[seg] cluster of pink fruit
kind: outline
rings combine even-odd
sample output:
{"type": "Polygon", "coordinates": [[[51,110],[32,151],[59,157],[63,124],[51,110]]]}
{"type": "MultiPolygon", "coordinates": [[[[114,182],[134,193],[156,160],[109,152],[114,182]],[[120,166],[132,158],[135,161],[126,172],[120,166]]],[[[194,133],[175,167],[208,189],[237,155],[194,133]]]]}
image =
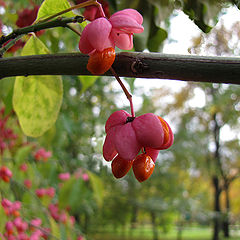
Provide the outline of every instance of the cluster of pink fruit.
{"type": "MultiPolygon", "coordinates": [[[[9,219],[5,225],[5,231],[0,237],[5,237],[2,239],[11,240],[32,240],[49,239],[49,236],[51,236],[51,229],[47,228],[41,226],[42,220],[38,218],[34,219],[29,222],[24,221],[21,217],[20,209],[21,211],[21,205],[22,205],[20,201],[11,202],[9,199],[3,198],[1,204],[6,215],[9,219]]],[[[75,223],[75,218],[69,214],[69,209],[60,209],[57,203],[52,203],[52,200],[48,207],[48,212],[51,217],[57,222],[68,225],[73,227],[75,223]]],[[[41,199],[46,198],[53,199],[55,195],[55,188],[51,187],[46,188],[40,188],[35,190],[36,196],[41,199]]],[[[78,169],[75,175],[76,179],[80,177],[85,181],[88,181],[88,176],[85,172],[84,174],[81,169],[78,169]]],[[[59,179],[63,181],[67,181],[70,177],[70,173],[59,173],[59,179]]],[[[26,164],[22,164],[20,167],[21,171],[26,172],[28,168],[26,164]]],[[[81,240],[85,239],[81,236],[78,236],[77,240],[81,240]]]]}
{"type": "MultiPolygon", "coordinates": [[[[13,240],[35,240],[46,239],[46,240],[51,238],[51,229],[47,227],[42,226],[42,220],[39,218],[34,218],[28,222],[23,220],[20,213],[21,209],[21,202],[18,201],[12,202],[10,200],[3,198],[1,204],[8,219],[8,220],[5,224],[5,228],[3,233],[0,233],[0,239],[13,240]]],[[[54,220],[58,222],[72,226],[75,224],[75,219],[73,216],[69,216],[67,210],[60,210],[57,204],[49,204],[48,209],[49,213],[54,220]]],[[[85,238],[82,236],[78,236],[76,240],[82,240],[85,238]]]]}
{"type": "Polygon", "coordinates": [[[10,169],[5,166],[1,166],[0,169],[0,179],[1,179],[5,182],[9,182],[12,176],[12,173],[10,169]]]}
{"type": "Polygon", "coordinates": [[[166,121],[160,117],[150,113],[145,114],[138,117],[133,117],[125,111],[119,110],[110,115],[105,126],[105,130],[107,135],[103,147],[103,155],[106,161],[112,161],[112,170],[113,174],[116,178],[120,178],[126,175],[129,170],[133,167],[133,171],[136,178],[139,182],[143,182],[150,177],[154,169],[156,160],[160,150],[168,149],[173,143],[174,136],[170,127],[166,121]]]}
{"type": "Polygon", "coordinates": [[[35,192],[38,197],[41,198],[45,196],[47,196],[51,198],[53,198],[55,194],[55,188],[51,187],[47,187],[49,188],[42,188],[36,189],[36,190],[35,192]]]}
{"type": "Polygon", "coordinates": [[[6,115],[5,117],[5,108],[1,108],[0,111],[0,155],[3,155],[4,151],[8,149],[11,149],[15,144],[15,140],[16,140],[18,136],[15,134],[14,133],[12,129],[7,127],[7,122],[9,118],[9,115],[6,115]]]}
{"type": "MultiPolygon", "coordinates": [[[[0,235],[0,239],[11,240],[32,240],[49,239],[51,235],[51,229],[44,227],[41,219],[38,218],[27,221],[25,219],[21,213],[22,206],[22,202],[18,201],[12,202],[4,197],[1,201],[2,207],[7,217],[7,221],[5,224],[4,232],[0,235]]],[[[25,162],[19,165],[18,169],[24,179],[23,184],[27,189],[35,191],[35,195],[43,202],[48,198],[49,202],[48,208],[46,210],[47,215],[52,217],[57,223],[66,224],[66,226],[73,226],[75,222],[74,217],[69,214],[69,209],[59,209],[56,199],[56,190],[54,187],[38,188],[36,189],[32,187],[33,184],[31,179],[26,176],[30,176],[29,172],[30,168],[29,163],[25,162]]],[[[1,153],[2,158],[5,162],[5,156],[9,154],[6,150],[11,147],[9,143],[8,145],[9,136],[14,136],[13,139],[17,139],[18,135],[14,134],[13,130],[7,127],[10,116],[6,117],[4,115],[4,109],[1,109],[0,114],[0,121],[1,125],[0,138],[2,143],[5,147],[1,153]]],[[[52,155],[52,153],[41,147],[34,151],[33,154],[34,159],[37,164],[45,164],[52,155]]],[[[7,166],[4,165],[0,167],[0,180],[8,183],[11,181],[15,181],[13,173],[7,166]]],[[[84,182],[89,180],[89,175],[79,168],[75,171],[74,175],[75,179],[82,178],[84,182]]],[[[67,172],[63,172],[58,175],[60,181],[59,188],[63,182],[69,180],[71,176],[71,174],[67,172]]],[[[37,147],[33,144],[25,143],[20,146],[30,146],[33,151],[37,147]]],[[[77,240],[83,240],[83,236],[78,236],[77,240]]]]}
{"type": "Polygon", "coordinates": [[[50,232],[51,231],[47,228],[41,227],[42,222],[40,218],[33,219],[28,223],[21,218],[20,209],[21,211],[21,202],[18,201],[12,202],[6,198],[2,199],[1,204],[3,208],[6,215],[8,216],[9,220],[6,222],[5,227],[5,231],[2,236],[0,233],[0,235],[3,239],[12,240],[39,240],[43,238],[47,240],[50,232]],[[27,234],[28,231],[30,235],[27,234]]]}
{"type": "Polygon", "coordinates": [[[36,161],[41,161],[41,160],[45,162],[52,156],[52,153],[49,151],[47,151],[43,148],[38,149],[35,153],[34,156],[34,157],[36,161]]]}
{"type": "MultiPolygon", "coordinates": [[[[18,136],[14,133],[12,129],[7,127],[7,123],[9,119],[9,115],[6,115],[5,117],[5,108],[1,108],[0,111],[0,155],[3,156],[4,152],[7,150],[11,150],[15,144],[15,140],[16,140],[18,136]]],[[[0,167],[0,179],[8,183],[10,180],[12,176],[12,174],[11,170],[7,167],[3,165],[3,166],[0,167]]]]}
{"type": "Polygon", "coordinates": [[[64,210],[60,209],[59,208],[57,203],[53,204],[49,204],[48,209],[51,215],[56,222],[60,222],[64,224],[70,223],[71,226],[73,226],[75,222],[75,220],[74,216],[69,216],[68,212],[66,211],[68,210],[64,210]]]}

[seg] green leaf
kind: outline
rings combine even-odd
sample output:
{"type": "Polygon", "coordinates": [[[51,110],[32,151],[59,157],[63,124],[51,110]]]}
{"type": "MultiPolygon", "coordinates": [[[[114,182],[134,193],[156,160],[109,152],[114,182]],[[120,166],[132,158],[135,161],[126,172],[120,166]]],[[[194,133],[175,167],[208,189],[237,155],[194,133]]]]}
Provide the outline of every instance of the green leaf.
{"type": "MultiPolygon", "coordinates": [[[[1,218],[0,225],[0,233],[3,233],[5,229],[5,224],[7,221],[8,220],[6,215],[2,206],[0,208],[0,220],[1,218]]],[[[1,201],[3,200],[1,199],[0,199],[1,201]]]]}
{"type": "Polygon", "coordinates": [[[68,205],[69,195],[70,195],[72,190],[72,186],[74,183],[76,179],[72,177],[73,178],[71,178],[67,181],[63,183],[60,189],[59,194],[59,206],[62,210],[64,208],[68,205]]]}
{"type": "Polygon", "coordinates": [[[12,103],[13,88],[15,79],[15,76],[13,79],[13,77],[11,78],[5,78],[1,79],[0,84],[0,97],[2,100],[5,106],[5,113],[6,115],[11,112],[12,108],[13,108],[12,103]]]}
{"type": "Polygon", "coordinates": [[[70,206],[72,211],[78,211],[82,203],[82,201],[86,196],[84,184],[83,180],[79,178],[80,179],[76,179],[76,177],[74,176],[64,183],[63,184],[60,190],[59,195],[59,207],[61,208],[65,208],[68,206],[70,206]]]}
{"type": "Polygon", "coordinates": [[[23,195],[26,190],[26,189],[19,181],[11,180],[10,185],[11,191],[14,192],[14,195],[17,200],[21,199],[23,195]]]}
{"type": "Polygon", "coordinates": [[[81,203],[80,199],[83,198],[84,194],[83,193],[83,183],[82,179],[76,179],[75,177],[74,181],[75,180],[73,185],[72,186],[71,192],[69,196],[68,195],[69,199],[69,204],[71,207],[73,211],[78,209],[78,208],[81,203]]]}
{"type": "Polygon", "coordinates": [[[139,34],[135,34],[133,39],[134,41],[134,47],[135,51],[142,51],[146,49],[147,47],[147,43],[150,32],[151,24],[152,11],[153,11],[149,3],[146,2],[146,0],[144,4],[141,0],[141,5],[139,6],[141,9],[141,13],[143,17],[144,21],[143,22],[144,31],[143,32],[139,34]]]}
{"type": "Polygon", "coordinates": [[[104,193],[104,188],[103,183],[100,177],[99,177],[95,174],[89,171],[87,171],[87,172],[89,176],[90,182],[92,186],[93,190],[94,197],[97,202],[97,205],[98,203],[99,207],[101,207],[103,203],[104,193]]]}
{"type": "MultiPolygon", "coordinates": [[[[36,21],[42,19],[43,19],[50,16],[60,12],[67,9],[71,7],[68,1],[66,0],[45,0],[39,9],[38,14],[36,21]]],[[[62,15],[61,16],[69,17],[73,17],[75,16],[72,11],[65,13],[62,15]]]]}
{"type": "Polygon", "coordinates": [[[198,1],[193,0],[189,1],[185,1],[183,8],[184,13],[188,15],[190,19],[194,21],[194,22],[202,31],[206,33],[210,32],[213,26],[209,26],[211,25],[215,25],[218,21],[217,17],[222,7],[222,6],[218,0],[207,1],[205,0],[198,1]]]}
{"type": "Polygon", "coordinates": [[[22,164],[20,163],[26,162],[26,160],[28,156],[32,150],[32,146],[31,145],[28,145],[24,146],[18,149],[16,153],[15,158],[17,164],[22,164]]]}
{"type": "MultiPolygon", "coordinates": [[[[52,127],[56,120],[61,106],[63,93],[62,78],[59,76],[32,76],[26,77],[20,76],[16,78],[14,87],[13,98],[13,106],[16,113],[18,117],[21,127],[23,131],[27,136],[36,137],[41,136],[45,132],[52,127]]],[[[28,41],[24,47],[22,51],[22,56],[29,55],[44,54],[48,53],[48,49],[46,47],[39,39],[33,36],[28,41]]]]}
{"type": "Polygon", "coordinates": [[[156,25],[159,26],[165,21],[169,18],[173,11],[175,6],[175,1],[171,0],[160,0],[162,1],[156,0],[148,0],[154,7],[155,5],[154,14],[154,20],[156,25]]]}
{"type": "Polygon", "coordinates": [[[155,30],[153,31],[156,33],[152,33],[152,31],[148,40],[148,48],[150,52],[159,52],[160,50],[161,45],[165,39],[166,39],[168,35],[167,31],[161,28],[159,28],[155,26],[155,30]]]}
{"type": "Polygon", "coordinates": [[[39,138],[38,139],[39,144],[40,142],[40,146],[42,146],[46,148],[46,149],[50,149],[54,140],[54,139],[56,135],[56,127],[54,124],[52,128],[51,128],[47,131],[39,138]]]}
{"type": "Polygon", "coordinates": [[[50,224],[51,230],[51,235],[54,236],[54,239],[62,239],[61,236],[59,226],[56,222],[52,217],[49,217],[50,224]]]}
{"type": "Polygon", "coordinates": [[[80,76],[78,77],[82,85],[81,92],[82,93],[83,93],[90,87],[94,84],[98,77],[99,76],[80,76]]]}

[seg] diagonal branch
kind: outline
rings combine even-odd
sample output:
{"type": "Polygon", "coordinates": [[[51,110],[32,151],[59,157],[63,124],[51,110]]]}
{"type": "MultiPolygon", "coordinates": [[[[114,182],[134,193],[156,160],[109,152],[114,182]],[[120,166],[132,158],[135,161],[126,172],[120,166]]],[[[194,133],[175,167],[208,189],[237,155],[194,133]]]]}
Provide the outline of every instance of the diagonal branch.
{"type": "Polygon", "coordinates": [[[4,35],[0,37],[0,47],[5,43],[10,40],[14,39],[19,36],[30,33],[31,32],[37,32],[41,30],[46,29],[58,27],[67,27],[69,23],[82,23],[84,20],[85,19],[81,16],[77,16],[69,18],[60,17],[51,21],[46,22],[42,22],[29,26],[22,28],[20,28],[13,30],[13,32],[6,36],[4,36],[4,35]]]}
{"type": "MultiPolygon", "coordinates": [[[[177,55],[154,53],[123,52],[117,54],[113,67],[118,75],[122,77],[169,79],[198,82],[227,83],[236,84],[240,85],[240,58],[236,57],[209,57],[185,55],[177,55]]],[[[79,53],[67,53],[65,54],[39,55],[5,58],[0,59],[0,78],[15,76],[42,75],[91,75],[91,73],[87,71],[86,67],[88,60],[88,55],[84,55],[79,53]]],[[[114,76],[109,70],[105,75],[110,76],[114,76]]]]}

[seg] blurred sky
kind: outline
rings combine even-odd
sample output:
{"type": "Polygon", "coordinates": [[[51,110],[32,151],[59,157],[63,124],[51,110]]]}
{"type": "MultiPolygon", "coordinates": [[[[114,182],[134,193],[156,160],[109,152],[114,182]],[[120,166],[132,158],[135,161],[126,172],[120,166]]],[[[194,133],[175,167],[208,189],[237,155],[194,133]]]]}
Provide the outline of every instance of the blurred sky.
{"type": "MultiPolygon", "coordinates": [[[[171,18],[171,23],[168,38],[165,42],[163,49],[163,53],[168,54],[182,54],[186,55],[189,54],[188,49],[192,44],[192,38],[200,35],[201,31],[182,11],[176,10],[173,14],[171,18]]],[[[135,87],[143,90],[145,94],[150,95],[150,90],[156,88],[160,88],[163,86],[167,86],[177,91],[178,91],[187,84],[183,81],[166,80],[156,79],[139,79],[141,78],[135,80],[135,87]]],[[[222,21],[227,29],[231,28],[232,24],[240,20],[240,10],[235,7],[231,7],[226,9],[223,9],[221,17],[219,19],[219,25],[222,21]]],[[[203,107],[205,103],[205,95],[200,88],[194,91],[195,95],[189,103],[191,107],[203,107]]],[[[222,134],[225,140],[229,140],[233,138],[236,133],[230,131],[227,125],[222,131],[222,134]]],[[[137,94],[133,94],[133,102],[136,110],[140,107],[142,102],[142,98],[137,94]]],[[[129,106],[129,102],[126,98],[122,96],[118,98],[117,104],[121,107],[125,106],[129,106]]],[[[117,82],[114,82],[114,88],[119,90],[119,86],[117,82]]]]}
{"type": "MultiPolygon", "coordinates": [[[[165,43],[163,49],[163,53],[168,54],[182,54],[186,55],[189,54],[188,49],[192,44],[192,38],[200,35],[201,31],[182,11],[176,10],[171,18],[171,23],[168,38],[165,43]]],[[[178,91],[180,88],[184,87],[186,83],[182,81],[165,80],[153,79],[136,79],[135,84],[136,87],[142,87],[147,93],[151,89],[156,87],[167,86],[171,87],[174,86],[174,90],[178,91]]],[[[235,7],[231,7],[223,10],[224,14],[219,18],[219,25],[222,20],[226,28],[231,28],[233,23],[240,20],[240,10],[235,7]]],[[[200,91],[195,91],[196,96],[191,103],[193,107],[202,107],[205,101],[204,96],[200,91]]]]}

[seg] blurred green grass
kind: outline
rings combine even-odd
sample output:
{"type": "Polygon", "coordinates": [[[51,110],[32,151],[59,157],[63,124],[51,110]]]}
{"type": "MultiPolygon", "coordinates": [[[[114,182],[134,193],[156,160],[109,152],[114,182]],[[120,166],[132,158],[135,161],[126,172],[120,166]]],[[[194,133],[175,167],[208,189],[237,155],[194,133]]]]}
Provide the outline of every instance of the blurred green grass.
{"type": "MultiPolygon", "coordinates": [[[[151,227],[145,227],[143,228],[139,227],[129,231],[118,231],[114,232],[112,231],[99,233],[94,235],[90,237],[90,240],[144,240],[151,240],[153,239],[153,235],[151,227]]],[[[210,228],[206,228],[196,227],[190,228],[191,227],[183,229],[180,240],[211,240],[212,238],[212,229],[210,228]]],[[[159,230],[158,235],[158,240],[177,240],[177,229],[173,229],[168,232],[169,233],[164,233],[159,230]]],[[[234,236],[230,238],[224,238],[220,233],[220,240],[239,240],[240,236],[234,236]]]]}

